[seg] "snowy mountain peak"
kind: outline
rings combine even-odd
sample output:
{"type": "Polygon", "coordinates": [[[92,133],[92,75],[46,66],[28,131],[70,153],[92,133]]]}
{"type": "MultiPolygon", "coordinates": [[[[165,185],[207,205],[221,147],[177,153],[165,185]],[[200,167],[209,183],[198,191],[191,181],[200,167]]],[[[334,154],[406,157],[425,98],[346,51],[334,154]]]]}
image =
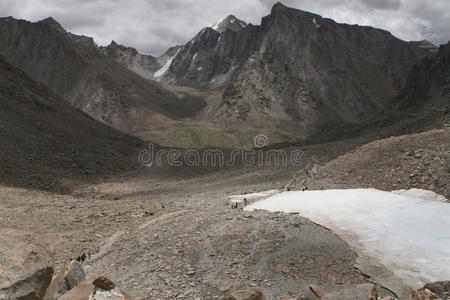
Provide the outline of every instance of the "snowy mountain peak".
{"type": "Polygon", "coordinates": [[[247,26],[247,25],[248,24],[232,15],[229,15],[211,27],[213,29],[219,32],[220,33],[224,32],[227,30],[231,30],[237,32],[241,31],[241,30],[247,26]]]}

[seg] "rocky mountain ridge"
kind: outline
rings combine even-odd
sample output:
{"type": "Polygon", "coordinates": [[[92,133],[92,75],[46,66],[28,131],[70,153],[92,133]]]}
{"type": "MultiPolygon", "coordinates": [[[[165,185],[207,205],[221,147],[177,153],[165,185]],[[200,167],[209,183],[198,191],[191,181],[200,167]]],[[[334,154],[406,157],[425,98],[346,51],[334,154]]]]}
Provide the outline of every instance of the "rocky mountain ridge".
{"type": "Polygon", "coordinates": [[[9,17],[0,19],[0,53],[8,62],[24,71],[33,79],[45,84],[75,107],[85,112],[94,118],[112,127],[128,133],[135,133],[162,124],[167,124],[172,120],[191,116],[196,114],[204,105],[202,100],[191,97],[181,97],[155,82],[147,80],[126,68],[112,59],[104,55],[91,38],[83,36],[79,36],[66,32],[54,19],[50,18],[34,23],[9,17]]]}
{"type": "Polygon", "coordinates": [[[127,47],[118,44],[113,40],[110,45],[104,47],[100,47],[100,51],[105,55],[113,59],[130,70],[149,80],[155,80],[155,73],[163,67],[176,53],[179,48],[178,46],[170,48],[166,53],[159,57],[154,57],[150,55],[145,55],[138,53],[136,49],[131,47],[127,47]]]}
{"type": "MultiPolygon", "coordinates": [[[[214,128],[221,135],[232,130],[243,132],[271,130],[287,141],[316,139],[322,141],[339,138],[363,124],[376,122],[403,89],[411,69],[419,60],[432,54],[429,43],[409,43],[396,38],[386,31],[365,26],[340,24],[315,14],[287,7],[278,3],[272,7],[271,14],[263,18],[260,25],[247,24],[233,16],[229,16],[211,27],[206,27],[184,46],[172,48],[159,58],[140,54],[134,49],[125,47],[113,42],[108,47],[98,47],[91,38],[69,34],[52,18],[35,23],[6,18],[0,19],[0,32],[3,32],[0,51],[10,63],[24,70],[33,78],[46,84],[73,105],[97,119],[120,130],[141,136],[151,136],[156,130],[162,134],[180,135],[176,126],[187,120],[205,128],[214,128]],[[47,38],[37,44],[33,37],[44,34],[47,38]]],[[[195,132],[188,139],[193,139],[199,133],[195,132]]]]}
{"type": "Polygon", "coordinates": [[[400,40],[385,31],[363,26],[340,24],[317,15],[276,4],[273,8],[271,14],[263,19],[260,26],[248,26],[237,34],[228,30],[219,37],[217,33],[206,29],[198,36],[181,50],[180,54],[189,53],[189,55],[177,55],[166,76],[171,83],[186,84],[195,79],[197,83],[208,89],[218,87],[207,85],[214,76],[204,72],[221,66],[220,59],[228,63],[229,68],[224,68],[223,74],[228,74],[221,84],[223,90],[210,109],[211,114],[204,117],[219,120],[225,123],[239,123],[254,126],[267,126],[267,124],[290,131],[300,139],[324,134],[332,128],[347,127],[354,127],[369,120],[383,110],[392,98],[396,96],[401,89],[412,66],[421,58],[428,55],[428,51],[400,40]],[[222,55],[215,43],[227,38],[222,35],[232,36],[233,40],[227,41],[228,49],[245,45],[245,55],[233,50],[231,54],[222,55]],[[197,53],[195,67],[193,69],[190,57],[195,57],[196,48],[191,45],[203,45],[212,59],[207,59],[202,63],[201,54],[197,53]]]}

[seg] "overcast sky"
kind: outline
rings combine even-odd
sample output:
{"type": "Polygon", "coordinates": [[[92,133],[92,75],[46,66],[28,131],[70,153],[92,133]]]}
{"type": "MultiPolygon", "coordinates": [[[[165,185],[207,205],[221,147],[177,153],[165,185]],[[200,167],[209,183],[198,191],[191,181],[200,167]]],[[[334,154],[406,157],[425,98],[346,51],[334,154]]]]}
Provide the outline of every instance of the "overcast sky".
{"type": "MultiPolygon", "coordinates": [[[[74,33],[94,37],[96,42],[102,46],[113,40],[125,45],[137,48],[140,52],[158,55],[170,47],[179,44],[184,44],[204,27],[212,25],[227,15],[232,14],[245,21],[259,25],[261,17],[270,13],[270,8],[278,1],[265,0],[70,0],[0,0],[0,15],[35,21],[51,16],[61,23],[64,28],[74,33]]],[[[373,26],[391,31],[395,36],[407,40],[415,40],[428,39],[437,44],[446,43],[450,38],[450,0],[286,0],[281,2],[288,6],[316,13],[340,22],[373,26]]]]}

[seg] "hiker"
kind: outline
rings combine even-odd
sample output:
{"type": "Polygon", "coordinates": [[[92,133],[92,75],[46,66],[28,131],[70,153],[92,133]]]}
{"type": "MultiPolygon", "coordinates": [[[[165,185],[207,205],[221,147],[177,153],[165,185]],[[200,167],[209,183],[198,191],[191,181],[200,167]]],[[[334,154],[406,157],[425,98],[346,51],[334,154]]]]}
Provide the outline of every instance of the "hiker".
{"type": "Polygon", "coordinates": [[[83,264],[86,258],[86,254],[84,252],[81,256],[81,261],[83,264]]]}
{"type": "Polygon", "coordinates": [[[88,258],[90,261],[91,257],[91,253],[92,252],[88,251],[88,258]]]}
{"type": "Polygon", "coordinates": [[[77,262],[81,262],[81,257],[79,255],[76,260],[77,262]]]}

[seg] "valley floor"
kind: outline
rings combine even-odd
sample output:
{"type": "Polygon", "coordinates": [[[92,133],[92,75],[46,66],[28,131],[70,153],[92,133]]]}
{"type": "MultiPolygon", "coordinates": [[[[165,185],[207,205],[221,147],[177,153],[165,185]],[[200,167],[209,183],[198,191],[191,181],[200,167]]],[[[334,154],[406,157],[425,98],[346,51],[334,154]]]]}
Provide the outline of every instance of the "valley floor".
{"type": "MultiPolygon", "coordinates": [[[[304,166],[268,167],[249,168],[241,166],[220,170],[182,169],[172,168],[139,170],[96,183],[73,186],[70,196],[12,187],[0,187],[0,226],[31,232],[53,251],[57,269],[84,252],[91,252],[93,257],[84,264],[87,275],[105,275],[115,281],[120,288],[138,299],[211,299],[223,297],[230,292],[255,286],[261,287],[270,299],[285,295],[296,295],[309,285],[315,285],[326,291],[331,291],[345,286],[367,282],[367,278],[355,268],[356,254],[344,241],[333,232],[298,215],[247,212],[228,206],[229,196],[288,187],[299,188],[345,154],[353,150],[360,155],[364,139],[360,139],[298,148],[305,152],[304,166]]],[[[426,133],[421,137],[412,136],[427,166],[432,167],[428,162],[427,145],[431,136],[442,143],[441,153],[448,156],[448,130],[426,133]]],[[[448,161],[439,162],[437,188],[441,189],[448,178],[448,161]]],[[[336,187],[358,187],[358,182],[340,183],[336,187]]],[[[315,184],[335,182],[335,180],[322,176],[315,184]]],[[[392,166],[379,163],[383,170],[391,172],[392,166]]],[[[402,147],[398,152],[409,157],[402,147]]],[[[404,187],[413,187],[409,181],[404,187]]],[[[352,160],[353,167],[358,164],[352,160]]],[[[391,140],[390,147],[396,142],[391,140]]]]}

